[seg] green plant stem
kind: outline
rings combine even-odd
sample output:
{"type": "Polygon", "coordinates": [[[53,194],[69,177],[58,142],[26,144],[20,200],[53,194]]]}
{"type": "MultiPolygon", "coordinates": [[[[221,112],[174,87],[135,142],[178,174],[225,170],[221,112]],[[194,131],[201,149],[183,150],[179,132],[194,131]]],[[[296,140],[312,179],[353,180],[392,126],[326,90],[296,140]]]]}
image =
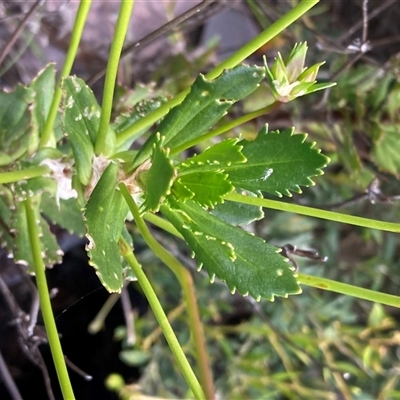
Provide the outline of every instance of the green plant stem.
{"type": "Polygon", "coordinates": [[[72,400],[75,399],[62,350],[56,325],[53,313],[47,284],[44,265],[41,253],[41,245],[35,215],[30,198],[23,202],[26,215],[29,235],[29,239],[32,253],[37,286],[42,314],[51,351],[57,374],[61,389],[64,399],[72,400]]]}
{"type": "Polygon", "coordinates": [[[400,297],[398,296],[387,294],[359,287],[348,284],[330,280],[328,279],[299,273],[297,278],[299,283],[321,289],[331,291],[342,294],[382,304],[400,308],[400,297]]]}
{"type": "Polygon", "coordinates": [[[147,277],[143,271],[128,243],[121,237],[119,244],[121,254],[129,265],[137,278],[140,285],[150,305],[167,341],[172,352],[186,380],[196,399],[206,399],[205,395],[197,379],[190,366],[172,328],[164,311],[147,277]]]}
{"type": "Polygon", "coordinates": [[[70,74],[76,56],[80,41],[92,0],[81,0],[77,13],[74,26],[72,31],[68,49],[62,70],[61,71],[60,78],[56,88],[44,128],[40,138],[39,148],[55,145],[54,133],[53,129],[62,95],[61,85],[60,84],[63,78],[70,74]]]}
{"type": "Polygon", "coordinates": [[[204,335],[203,326],[200,316],[196,298],[195,289],[192,277],[189,271],[154,238],[141,216],[138,208],[124,184],[121,184],[119,187],[124,197],[127,202],[134,219],[139,230],[146,243],[155,254],[167,265],[177,278],[183,291],[184,298],[189,319],[189,322],[193,336],[200,375],[200,379],[206,395],[206,399],[213,399],[215,394],[208,354],[206,350],[206,343],[204,335]]]}
{"type": "MultiPolygon", "coordinates": [[[[319,0],[302,0],[299,4],[265,30],[259,35],[244,46],[238,51],[206,75],[206,79],[213,79],[220,75],[224,69],[232,68],[236,66],[284,30],[319,2],[319,0]]],[[[189,88],[176,96],[148,115],[144,117],[129,127],[118,134],[117,139],[117,146],[121,145],[125,141],[141,131],[147,128],[167,114],[171,108],[181,103],[189,91],[189,88]]]]}
{"type": "Polygon", "coordinates": [[[109,125],[112,109],[115,85],[118,69],[119,62],[124,42],[129,25],[130,18],[132,11],[134,0],[125,0],[121,2],[119,14],[115,29],[115,33],[113,39],[109,55],[105,79],[103,95],[102,107],[98,132],[95,145],[95,154],[98,156],[102,154],[108,155],[112,153],[115,149],[107,149],[106,142],[107,135],[115,134],[109,130],[109,125]]]}
{"type": "Polygon", "coordinates": [[[181,239],[183,239],[182,235],[178,232],[174,226],[168,221],[152,213],[145,213],[143,216],[144,219],[156,226],[157,226],[165,231],[170,233],[175,236],[181,239]]]}
{"type": "Polygon", "coordinates": [[[363,227],[398,233],[400,232],[400,224],[376,220],[329,211],[300,205],[271,200],[263,198],[258,198],[234,193],[226,195],[225,200],[231,201],[283,211],[299,214],[342,223],[363,227]]]}
{"type": "Polygon", "coordinates": [[[0,184],[10,183],[33,178],[43,176],[49,173],[50,171],[49,167],[45,166],[36,166],[38,167],[33,167],[21,170],[0,173],[0,184]]]}
{"type": "Polygon", "coordinates": [[[224,124],[218,128],[204,134],[203,135],[183,144],[172,149],[171,148],[170,154],[173,155],[177,154],[204,141],[219,135],[235,128],[245,123],[261,116],[270,112],[276,108],[282,103],[279,102],[274,102],[274,103],[253,112],[247,114],[241,117],[229,122],[224,124]]]}

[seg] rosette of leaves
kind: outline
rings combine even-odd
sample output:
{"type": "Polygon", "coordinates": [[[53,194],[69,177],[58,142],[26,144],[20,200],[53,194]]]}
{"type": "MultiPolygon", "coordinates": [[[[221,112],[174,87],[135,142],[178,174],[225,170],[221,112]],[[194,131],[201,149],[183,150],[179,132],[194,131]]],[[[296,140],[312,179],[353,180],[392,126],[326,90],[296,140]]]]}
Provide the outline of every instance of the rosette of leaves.
{"type": "MultiPolygon", "coordinates": [[[[261,129],[255,140],[232,138],[222,140],[200,153],[183,160],[181,154],[174,154],[173,150],[197,139],[210,130],[227,112],[232,105],[252,93],[265,77],[265,68],[243,65],[224,72],[217,79],[209,80],[200,74],[182,103],[171,109],[139,151],[114,148],[114,153],[108,156],[106,166],[85,206],[84,217],[89,240],[88,251],[91,264],[95,267],[104,286],[110,291],[119,291],[123,282],[123,268],[118,250],[119,235],[128,236],[124,223],[128,209],[118,189],[120,182],[124,183],[134,196],[142,213],[161,213],[178,231],[189,246],[201,267],[206,268],[211,280],[217,278],[225,282],[232,292],[236,290],[245,295],[273,300],[274,296],[286,296],[300,292],[293,267],[279,254],[279,250],[237,226],[263,217],[262,209],[225,201],[226,196],[234,191],[260,197],[263,192],[281,196],[301,191],[301,186],[313,185],[312,177],[320,174],[328,160],[306,140],[306,134],[295,134],[293,129],[269,132],[267,126],[261,129]]],[[[64,128],[71,141],[77,141],[72,146],[80,185],[87,186],[93,176],[94,144],[96,138],[98,107],[89,88],[77,78],[71,77],[64,80],[64,128]],[[88,114],[91,121],[84,121],[88,114]]]]}
{"type": "MultiPolygon", "coordinates": [[[[249,194],[260,195],[264,192],[280,196],[284,195],[291,196],[291,192],[301,193],[301,186],[309,186],[313,184],[311,177],[321,174],[321,170],[329,160],[305,140],[307,134],[295,134],[293,129],[282,131],[268,132],[267,126],[260,130],[255,140],[225,139],[199,154],[180,162],[170,156],[171,150],[203,133],[192,134],[193,121],[208,121],[213,106],[204,112],[199,105],[204,93],[212,94],[217,83],[198,80],[185,100],[165,117],[158,130],[149,140],[137,157],[140,161],[143,154],[148,154],[150,143],[152,147],[150,159],[151,167],[140,175],[144,191],[142,212],[161,212],[174,226],[184,238],[198,260],[200,267],[205,267],[212,281],[215,277],[225,282],[232,291],[237,290],[243,294],[249,294],[257,299],[264,298],[272,300],[275,295],[284,296],[301,292],[292,267],[279,253],[278,249],[232,224],[232,207],[224,200],[225,196],[235,190],[249,194]],[[187,121],[177,130],[177,118],[183,115],[187,121]]],[[[241,223],[247,223],[262,216],[262,211],[254,206],[234,209],[234,218],[241,223]]],[[[219,104],[230,101],[228,96],[223,102],[218,98],[219,104]]]]}

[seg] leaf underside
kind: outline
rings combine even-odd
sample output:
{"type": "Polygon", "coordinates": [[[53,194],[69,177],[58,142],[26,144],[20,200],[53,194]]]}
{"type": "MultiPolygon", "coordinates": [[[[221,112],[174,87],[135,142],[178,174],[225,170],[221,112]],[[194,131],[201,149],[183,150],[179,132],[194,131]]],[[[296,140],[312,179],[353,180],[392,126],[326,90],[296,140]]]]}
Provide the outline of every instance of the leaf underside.
{"type": "Polygon", "coordinates": [[[80,181],[84,186],[89,183],[92,171],[92,162],[94,154],[94,149],[93,145],[99,125],[100,117],[100,109],[94,96],[86,86],[82,80],[76,77],[67,77],[62,81],[63,97],[63,112],[62,119],[64,132],[67,136],[74,155],[76,171],[80,181]]]}
{"type": "MultiPolygon", "coordinates": [[[[76,169],[79,179],[84,186],[89,183],[92,172],[92,162],[94,155],[94,146],[97,137],[100,121],[101,109],[91,89],[87,86],[83,80],[75,76],[71,76],[63,79],[62,83],[63,95],[63,111],[62,120],[64,133],[68,136],[70,145],[73,151],[76,169]]],[[[115,147],[115,133],[110,127],[106,139],[106,150],[112,154],[115,147]]]]}
{"type": "Polygon", "coordinates": [[[54,93],[55,87],[55,76],[56,78],[55,64],[51,63],[44,68],[32,82],[29,89],[30,100],[32,104],[31,109],[32,131],[29,143],[30,149],[27,151],[31,154],[36,151],[39,140],[40,133],[43,132],[47,119],[54,93]]]}
{"type": "MultiPolygon", "coordinates": [[[[11,226],[15,234],[13,254],[15,262],[28,266],[28,273],[34,273],[34,264],[31,247],[30,246],[29,234],[25,209],[22,202],[17,201],[15,204],[15,210],[11,222],[11,226]]],[[[55,237],[51,231],[47,222],[40,214],[39,210],[40,202],[40,196],[36,196],[31,198],[37,224],[38,233],[40,238],[42,255],[45,266],[50,267],[61,262],[62,260],[63,253],[60,248],[55,237]]]]}
{"type": "Polygon", "coordinates": [[[111,292],[120,292],[123,284],[122,263],[122,259],[118,247],[118,242],[123,229],[128,208],[122,194],[116,189],[117,181],[118,165],[111,162],[104,172],[94,190],[85,208],[84,215],[89,242],[87,249],[90,259],[89,263],[95,268],[98,276],[104,287],[111,292]]]}
{"type": "Polygon", "coordinates": [[[9,93],[1,90],[0,93],[0,141],[1,145],[0,154],[0,165],[9,165],[19,158],[27,150],[29,145],[30,125],[30,117],[28,109],[27,93],[27,89],[21,85],[17,85],[14,91],[9,93]]]}

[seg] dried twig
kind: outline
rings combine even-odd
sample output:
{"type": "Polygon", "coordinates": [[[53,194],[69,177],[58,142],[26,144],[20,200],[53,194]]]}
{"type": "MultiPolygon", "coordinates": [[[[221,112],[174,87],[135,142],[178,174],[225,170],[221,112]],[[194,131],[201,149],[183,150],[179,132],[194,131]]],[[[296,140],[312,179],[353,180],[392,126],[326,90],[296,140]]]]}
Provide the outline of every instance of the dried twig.
{"type": "Polygon", "coordinates": [[[281,247],[281,254],[288,259],[290,263],[294,266],[296,271],[298,271],[299,267],[297,263],[292,256],[296,256],[313,260],[322,262],[326,262],[328,258],[325,256],[320,256],[318,252],[314,250],[309,250],[299,249],[295,246],[291,244],[287,244],[281,247]]]}
{"type": "Polygon", "coordinates": [[[128,286],[129,282],[125,284],[121,292],[121,301],[127,332],[126,338],[128,346],[133,346],[136,341],[136,336],[134,326],[134,316],[128,290],[128,286]]]}
{"type": "MultiPolygon", "coordinates": [[[[388,0],[384,2],[379,6],[369,13],[366,19],[368,22],[380,15],[382,12],[392,5],[398,2],[396,1],[398,0],[388,0]]],[[[338,38],[337,43],[342,43],[345,41],[361,28],[363,27],[365,23],[364,19],[362,19],[338,38]]]]}

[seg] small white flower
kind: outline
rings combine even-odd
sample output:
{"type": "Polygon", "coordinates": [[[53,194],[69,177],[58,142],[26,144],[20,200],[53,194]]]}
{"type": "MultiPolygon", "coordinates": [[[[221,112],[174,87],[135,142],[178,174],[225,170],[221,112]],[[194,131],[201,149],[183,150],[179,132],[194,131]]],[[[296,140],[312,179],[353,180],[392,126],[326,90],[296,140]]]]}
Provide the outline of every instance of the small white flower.
{"type": "Polygon", "coordinates": [[[62,162],[61,159],[45,159],[39,164],[44,165],[49,167],[51,171],[49,175],[51,177],[57,182],[57,186],[56,201],[58,206],[60,206],[59,202],[59,198],[67,200],[71,198],[77,198],[78,194],[76,190],[72,188],[72,170],[71,168],[74,162],[73,160],[66,162],[62,162]]]}

